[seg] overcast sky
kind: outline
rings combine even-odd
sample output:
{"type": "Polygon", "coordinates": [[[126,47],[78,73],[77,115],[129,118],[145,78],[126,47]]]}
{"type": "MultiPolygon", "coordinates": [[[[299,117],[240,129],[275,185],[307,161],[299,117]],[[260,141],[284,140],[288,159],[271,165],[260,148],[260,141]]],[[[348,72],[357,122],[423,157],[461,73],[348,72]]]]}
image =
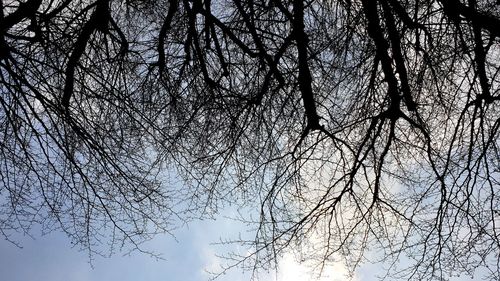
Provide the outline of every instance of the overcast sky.
{"type": "MultiPolygon", "coordinates": [[[[135,281],[139,280],[150,281],[164,280],[173,281],[207,281],[211,276],[206,270],[216,269],[220,260],[215,255],[227,250],[211,244],[218,241],[221,236],[228,238],[242,231],[241,226],[234,222],[226,219],[220,219],[216,221],[197,222],[176,232],[176,241],[170,236],[157,237],[148,246],[163,254],[164,260],[156,260],[144,254],[136,253],[129,256],[115,255],[110,258],[96,257],[92,263],[93,269],[89,263],[89,259],[85,252],[81,252],[71,246],[70,242],[62,233],[52,233],[43,237],[37,237],[33,239],[29,237],[14,237],[22,244],[23,248],[19,248],[4,240],[0,240],[0,279],[11,281],[36,281],[40,280],[57,281],[85,281],[106,280],[135,281]]],[[[287,255],[280,262],[281,270],[277,275],[273,272],[259,275],[259,280],[301,281],[311,279],[308,269],[295,262],[292,255],[287,255]]],[[[217,279],[223,281],[249,281],[250,277],[249,273],[244,273],[238,268],[217,279]]],[[[336,268],[329,268],[322,280],[337,281],[344,281],[345,270],[340,266],[336,268]]]]}
{"type": "MultiPolygon", "coordinates": [[[[241,226],[227,219],[220,219],[216,221],[198,222],[176,232],[177,242],[169,236],[157,237],[148,246],[163,254],[164,260],[156,260],[146,255],[137,253],[130,256],[115,255],[110,258],[104,258],[96,257],[91,268],[87,254],[71,247],[69,240],[62,233],[52,233],[43,237],[38,237],[34,240],[28,237],[16,237],[23,247],[21,249],[4,240],[0,240],[0,280],[11,281],[37,281],[41,280],[54,281],[192,281],[207,281],[210,276],[205,270],[216,268],[219,261],[216,256],[218,248],[210,243],[218,241],[221,236],[228,237],[242,231],[241,226]]],[[[301,281],[313,279],[306,267],[298,264],[291,255],[287,255],[280,262],[281,271],[277,274],[272,273],[260,275],[259,281],[301,281]]],[[[359,269],[355,277],[355,281],[367,281],[376,280],[375,275],[380,269],[375,265],[367,265],[359,269]]],[[[343,281],[346,271],[340,264],[326,270],[325,275],[322,281],[343,281]]],[[[220,281],[250,281],[250,276],[236,269],[219,278],[220,281]]],[[[472,279],[465,277],[453,279],[459,281],[472,279]]]]}

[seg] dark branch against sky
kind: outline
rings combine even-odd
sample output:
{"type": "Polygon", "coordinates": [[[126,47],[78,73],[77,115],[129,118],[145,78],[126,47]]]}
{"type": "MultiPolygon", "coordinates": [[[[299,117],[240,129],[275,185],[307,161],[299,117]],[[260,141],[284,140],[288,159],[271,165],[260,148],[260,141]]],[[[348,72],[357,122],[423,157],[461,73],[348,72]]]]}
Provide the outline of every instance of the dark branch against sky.
{"type": "Polygon", "coordinates": [[[387,269],[388,277],[398,280],[440,280],[455,275],[473,275],[476,270],[491,279],[499,279],[500,167],[499,157],[500,7],[494,0],[361,0],[357,1],[149,0],[16,0],[2,1],[0,23],[0,233],[7,241],[19,233],[31,233],[34,227],[62,233],[90,256],[134,250],[141,252],[144,243],[163,233],[172,234],[187,223],[214,218],[227,207],[241,211],[233,218],[243,222],[251,236],[232,240],[246,249],[243,255],[228,254],[234,266],[256,272],[275,267],[285,254],[297,250],[301,259],[314,265],[318,272],[341,259],[351,272],[369,260],[387,269]]]}

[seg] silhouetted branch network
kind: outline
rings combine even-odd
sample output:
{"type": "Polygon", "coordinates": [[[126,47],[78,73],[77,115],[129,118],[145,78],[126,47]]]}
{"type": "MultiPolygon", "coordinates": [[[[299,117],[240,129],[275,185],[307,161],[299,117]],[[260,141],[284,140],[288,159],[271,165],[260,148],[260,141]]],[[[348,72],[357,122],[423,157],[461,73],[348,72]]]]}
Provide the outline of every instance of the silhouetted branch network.
{"type": "Polygon", "coordinates": [[[100,246],[135,248],[158,232],[169,232],[182,221],[213,215],[227,205],[254,209],[255,238],[248,242],[254,248],[253,255],[236,258],[255,269],[267,267],[288,249],[300,247],[304,258],[323,266],[341,257],[352,269],[369,260],[386,263],[390,277],[414,280],[441,280],[455,274],[473,274],[478,267],[495,279],[500,279],[500,163],[499,146],[500,108],[500,5],[491,0],[350,0],[326,1],[228,0],[20,0],[1,1],[0,28],[0,201],[0,231],[7,240],[15,232],[27,232],[38,223],[46,230],[63,230],[76,243],[92,252],[102,253],[100,246]]]}

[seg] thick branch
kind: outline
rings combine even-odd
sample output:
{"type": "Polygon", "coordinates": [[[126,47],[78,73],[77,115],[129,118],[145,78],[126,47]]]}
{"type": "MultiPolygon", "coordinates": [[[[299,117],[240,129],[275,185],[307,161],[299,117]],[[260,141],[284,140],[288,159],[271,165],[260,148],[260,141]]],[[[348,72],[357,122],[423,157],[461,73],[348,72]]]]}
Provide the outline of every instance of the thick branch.
{"type": "Polygon", "coordinates": [[[392,48],[393,58],[395,62],[397,72],[398,72],[405,103],[409,111],[416,111],[416,105],[412,97],[410,87],[409,87],[407,71],[400,44],[401,40],[399,33],[396,27],[395,20],[390,7],[386,0],[381,1],[385,16],[388,33],[392,48]]]}
{"type": "Polygon", "coordinates": [[[159,33],[158,52],[158,63],[160,70],[160,74],[161,76],[165,67],[165,49],[164,51],[165,46],[164,46],[167,33],[170,30],[172,21],[174,16],[177,11],[178,7],[178,1],[176,0],[171,0],[170,3],[166,18],[165,19],[163,23],[159,33]]]}
{"type": "Polygon", "coordinates": [[[27,18],[33,17],[41,4],[43,0],[32,0],[20,4],[18,8],[12,13],[3,18],[3,19],[0,23],[0,31],[4,32],[16,24],[27,18]]]}
{"type": "Polygon", "coordinates": [[[78,63],[85,50],[90,37],[96,29],[101,28],[99,24],[107,24],[109,19],[108,0],[100,0],[90,18],[84,25],[81,32],[76,41],[72,52],[69,58],[65,73],[66,77],[61,104],[66,111],[68,109],[74,86],[74,74],[78,63]]]}
{"type": "Polygon", "coordinates": [[[457,20],[459,15],[462,16],[468,20],[474,25],[486,30],[494,37],[500,37],[500,19],[488,14],[477,11],[475,8],[464,5],[460,1],[456,0],[440,0],[439,2],[443,5],[444,11],[449,18],[453,20],[457,20]]]}
{"type": "MultiPolygon", "coordinates": [[[[493,101],[491,97],[490,90],[489,82],[487,77],[485,63],[486,65],[486,53],[483,44],[481,27],[478,25],[472,22],[473,33],[474,37],[474,42],[475,46],[474,47],[475,61],[477,69],[477,72],[479,79],[482,92],[482,95],[487,103],[491,103],[493,101]]],[[[476,0],[469,0],[469,4],[472,9],[476,8],[476,0]]]]}
{"type": "Polygon", "coordinates": [[[380,60],[381,64],[388,86],[388,94],[391,100],[390,109],[399,110],[400,97],[398,91],[398,82],[392,68],[392,60],[388,53],[389,45],[385,38],[384,39],[383,31],[380,25],[380,20],[378,14],[378,9],[376,1],[372,0],[363,0],[362,2],[365,15],[367,19],[369,37],[370,36],[374,41],[376,49],[376,54],[380,60]]]}
{"type": "Polygon", "coordinates": [[[305,112],[307,119],[307,128],[310,130],[320,129],[319,118],[316,108],[312,87],[312,78],[308,64],[307,43],[308,43],[307,36],[304,30],[304,6],[302,0],[294,0],[293,4],[294,4],[293,10],[294,14],[293,23],[293,32],[295,36],[295,40],[297,44],[298,60],[299,73],[298,78],[299,87],[304,105],[305,112]]]}

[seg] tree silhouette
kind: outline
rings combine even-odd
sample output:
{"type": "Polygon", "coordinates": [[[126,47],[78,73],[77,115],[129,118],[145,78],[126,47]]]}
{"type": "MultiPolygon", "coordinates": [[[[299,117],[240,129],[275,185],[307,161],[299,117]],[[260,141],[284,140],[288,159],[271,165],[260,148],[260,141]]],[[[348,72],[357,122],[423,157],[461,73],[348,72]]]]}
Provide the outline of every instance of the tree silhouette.
{"type": "Polygon", "coordinates": [[[339,254],[354,269],[376,251],[375,259],[387,264],[389,276],[414,280],[441,280],[454,274],[471,273],[483,267],[493,279],[500,279],[499,238],[500,186],[499,135],[500,6],[491,0],[366,0],[312,1],[198,0],[107,0],[13,1],[2,1],[0,20],[0,65],[1,193],[0,232],[8,239],[12,232],[28,232],[34,224],[63,231],[82,247],[96,253],[101,243],[136,248],[155,233],[169,231],[180,221],[215,214],[223,205],[258,206],[255,235],[252,255],[236,258],[257,268],[266,267],[288,248],[302,247],[304,258],[325,266],[339,254]],[[182,184],[168,184],[168,176],[183,178],[182,184]]]}

